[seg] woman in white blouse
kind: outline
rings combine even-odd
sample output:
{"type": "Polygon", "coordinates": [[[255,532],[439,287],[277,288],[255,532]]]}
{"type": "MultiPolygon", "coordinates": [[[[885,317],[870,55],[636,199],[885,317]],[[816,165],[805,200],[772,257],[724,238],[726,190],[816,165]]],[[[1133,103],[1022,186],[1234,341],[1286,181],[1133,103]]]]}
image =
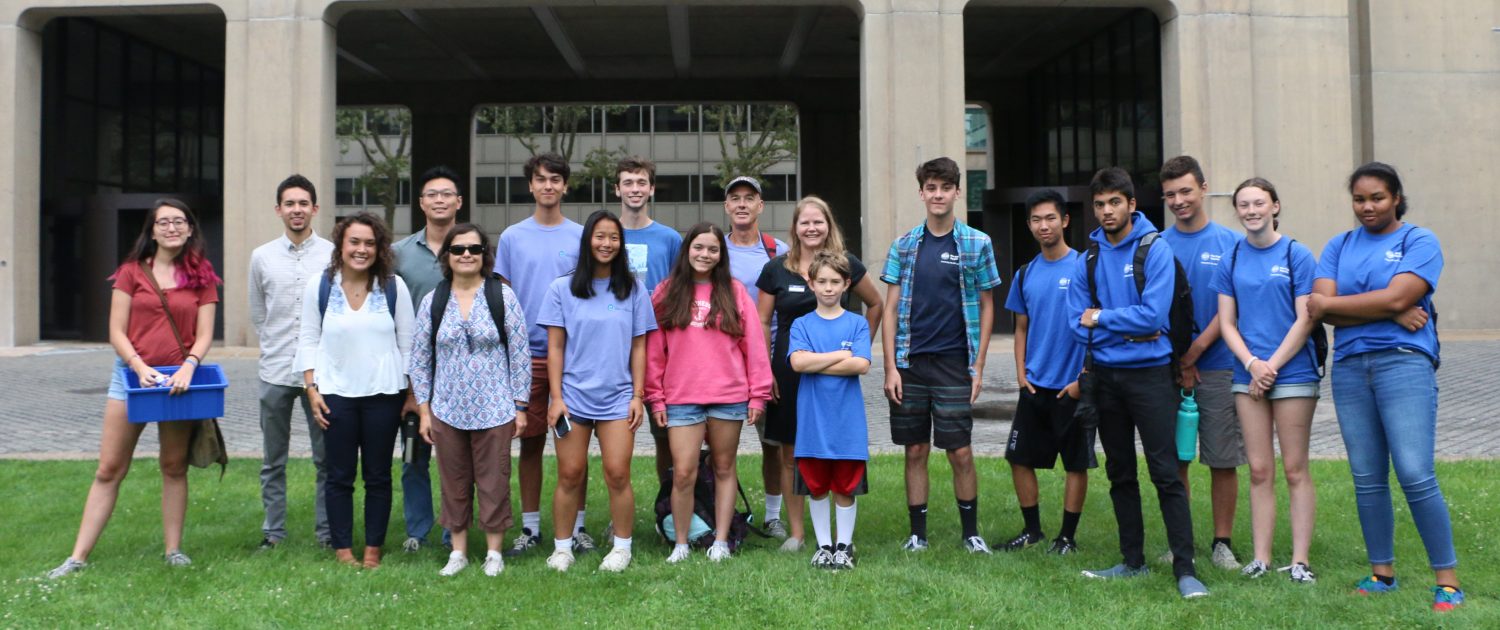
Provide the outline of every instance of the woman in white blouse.
{"type": "Polygon", "coordinates": [[[340,220],[332,235],[336,249],[328,270],[310,281],[302,300],[303,310],[295,370],[302,371],[316,422],[325,432],[327,475],[325,491],[332,546],[340,563],[359,565],[352,552],[353,492],[356,470],[361,461],[365,492],[365,546],[362,565],[369,570],[379,566],[392,503],[392,454],[400,423],[413,325],[413,310],[406,286],[395,274],[391,234],[379,217],[363,211],[340,220]]]}

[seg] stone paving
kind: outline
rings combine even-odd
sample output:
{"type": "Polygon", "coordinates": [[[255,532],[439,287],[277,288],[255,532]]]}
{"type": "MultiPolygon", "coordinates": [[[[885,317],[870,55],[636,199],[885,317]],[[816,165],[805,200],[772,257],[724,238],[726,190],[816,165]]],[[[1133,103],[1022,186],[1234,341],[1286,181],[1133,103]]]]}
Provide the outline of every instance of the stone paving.
{"type": "MultiPolygon", "coordinates": [[[[0,381],[9,385],[0,405],[0,433],[9,437],[0,442],[0,458],[96,458],[103,406],[113,352],[104,344],[57,344],[0,352],[0,381]]],[[[1500,370],[1493,362],[1500,354],[1500,339],[1489,337],[1444,341],[1444,362],[1439,374],[1440,393],[1437,453],[1442,458],[1486,458],[1500,456],[1500,370]]],[[[225,417],[221,422],[232,455],[259,456],[261,447],[258,417],[256,351],[252,348],[217,348],[209,359],[222,365],[229,379],[225,417]]],[[[986,386],[977,406],[974,439],[976,454],[989,457],[1003,454],[1016,394],[1011,338],[997,335],[992,342],[986,373],[986,386]]],[[[888,406],[881,392],[883,377],[877,356],[877,366],[862,379],[869,419],[871,449],[877,452],[900,452],[889,441],[888,406]]],[[[1324,381],[1310,447],[1316,457],[1341,458],[1345,455],[1336,421],[1328,380],[1324,381]]],[[[295,412],[292,455],[307,456],[308,440],[300,412],[295,412]]],[[[141,454],[157,451],[156,432],[147,428],[137,448],[141,454]]],[[[637,453],[654,452],[648,432],[641,430],[637,439],[637,453]]],[[[753,431],[746,430],[741,452],[756,451],[753,431]]]]}

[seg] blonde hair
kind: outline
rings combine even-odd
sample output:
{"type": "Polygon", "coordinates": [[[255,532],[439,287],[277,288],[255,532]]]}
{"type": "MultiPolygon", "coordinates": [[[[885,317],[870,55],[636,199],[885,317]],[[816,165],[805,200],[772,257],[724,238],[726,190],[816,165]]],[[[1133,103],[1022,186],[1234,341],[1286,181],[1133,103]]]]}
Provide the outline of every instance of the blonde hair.
{"type": "Polygon", "coordinates": [[[798,201],[793,214],[793,223],[790,233],[790,247],[784,264],[787,269],[795,273],[800,273],[802,253],[800,240],[797,234],[797,222],[804,209],[810,206],[821,212],[828,226],[828,233],[818,253],[826,252],[835,255],[840,258],[846,257],[846,251],[840,230],[826,201],[816,196],[809,195],[798,201]]]}

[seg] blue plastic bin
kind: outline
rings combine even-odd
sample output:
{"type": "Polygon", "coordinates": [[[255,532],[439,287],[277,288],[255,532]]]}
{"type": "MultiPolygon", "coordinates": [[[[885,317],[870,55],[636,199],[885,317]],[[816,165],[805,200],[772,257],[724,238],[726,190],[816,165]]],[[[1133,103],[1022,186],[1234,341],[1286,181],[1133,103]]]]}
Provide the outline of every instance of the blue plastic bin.
{"type": "MultiPolygon", "coordinates": [[[[218,364],[203,364],[196,369],[188,391],[172,396],[169,387],[141,387],[137,373],[128,368],[120,368],[126,387],[126,400],[129,422],[142,423],[163,421],[198,420],[223,417],[225,408],[225,391],[228,385],[226,376],[218,364]]],[[[170,376],[178,370],[179,366],[155,367],[162,374],[170,376]]]]}

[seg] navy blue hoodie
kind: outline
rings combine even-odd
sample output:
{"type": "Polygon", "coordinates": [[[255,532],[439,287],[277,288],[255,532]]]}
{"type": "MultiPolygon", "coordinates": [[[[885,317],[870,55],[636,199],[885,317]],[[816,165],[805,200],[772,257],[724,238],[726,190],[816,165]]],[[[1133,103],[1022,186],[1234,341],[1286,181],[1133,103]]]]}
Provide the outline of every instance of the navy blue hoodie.
{"type": "MultiPolygon", "coordinates": [[[[1159,231],[1140,211],[1132,212],[1132,230],[1117,246],[1109,242],[1102,228],[1096,228],[1089,236],[1100,247],[1096,269],[1096,281],[1098,296],[1103,309],[1093,335],[1094,361],[1106,367],[1135,368],[1168,365],[1172,346],[1166,334],[1175,279],[1174,258],[1169,244],[1159,237],[1150,249],[1146,263],[1146,286],[1143,294],[1137,291],[1132,269],[1136,247],[1141,237],[1159,231]],[[1129,342],[1124,337],[1147,336],[1159,332],[1163,333],[1158,339],[1147,342],[1129,342]]],[[[1081,314],[1091,305],[1087,276],[1087,256],[1078,256],[1068,296],[1074,334],[1083,342],[1088,341],[1089,329],[1080,323],[1081,314]]]]}

